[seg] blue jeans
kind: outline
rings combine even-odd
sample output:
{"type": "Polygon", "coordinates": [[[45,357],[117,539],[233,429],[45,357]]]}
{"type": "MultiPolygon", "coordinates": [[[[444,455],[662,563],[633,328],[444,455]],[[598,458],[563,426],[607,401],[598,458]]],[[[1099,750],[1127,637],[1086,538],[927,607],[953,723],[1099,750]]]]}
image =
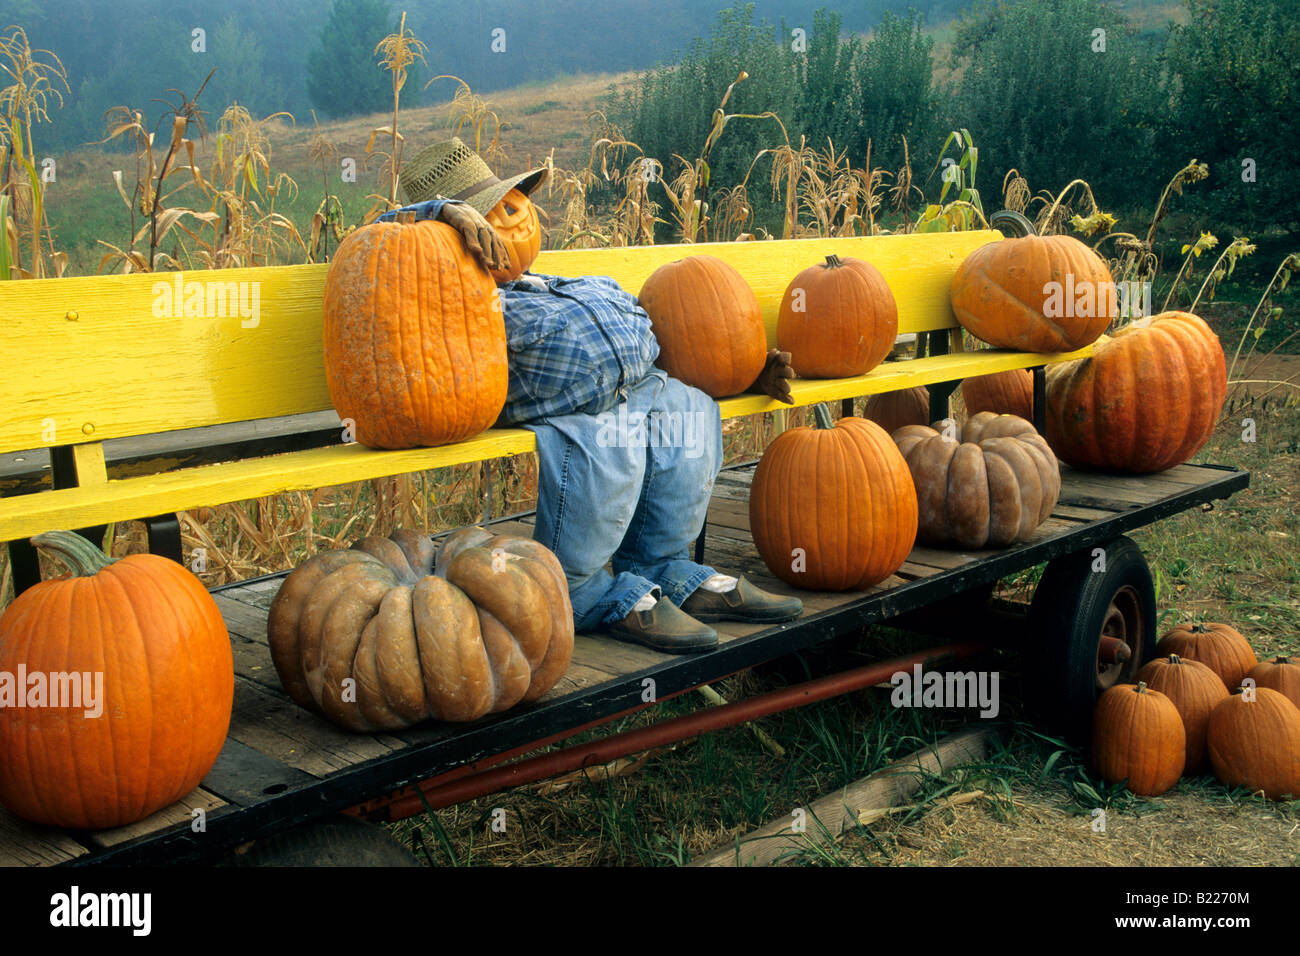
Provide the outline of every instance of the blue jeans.
{"type": "Polygon", "coordinates": [[[539,477],[535,538],[555,552],[567,575],[577,630],[591,630],[623,619],[639,599],[655,588],[679,607],[715,570],[689,560],[689,547],[702,531],[713,483],[723,460],[719,408],[708,395],[654,369],[627,392],[627,401],[600,415],[568,414],[522,424],[537,434],[539,477]],[[613,576],[604,567],[612,562],[613,576]]]}

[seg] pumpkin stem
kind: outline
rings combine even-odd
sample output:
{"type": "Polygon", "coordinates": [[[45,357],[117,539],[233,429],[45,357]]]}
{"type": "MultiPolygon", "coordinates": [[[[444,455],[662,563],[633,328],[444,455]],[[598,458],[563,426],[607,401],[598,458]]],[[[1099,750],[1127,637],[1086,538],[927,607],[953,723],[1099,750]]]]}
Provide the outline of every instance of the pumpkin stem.
{"type": "Polygon", "coordinates": [[[396,221],[401,224],[413,224],[416,220],[416,213],[412,210],[404,210],[398,212],[395,217],[396,221]]]}
{"type": "Polygon", "coordinates": [[[1181,664],[1182,662],[1179,656],[1171,653],[1169,656],[1169,660],[1171,665],[1177,664],[1181,664]]]}
{"type": "Polygon", "coordinates": [[[1147,684],[1143,681],[1139,681],[1136,688],[1135,692],[1140,694],[1146,692],[1147,688],[1147,684]]]}
{"type": "Polygon", "coordinates": [[[64,530],[55,530],[38,535],[32,538],[30,542],[33,546],[50,552],[72,571],[76,577],[88,577],[109,566],[115,560],[105,555],[101,548],[77,533],[64,530]]]}
{"type": "Polygon", "coordinates": [[[818,403],[813,409],[817,429],[830,429],[834,427],[829,410],[824,403],[818,403]]]}
{"type": "Polygon", "coordinates": [[[836,268],[842,266],[842,260],[835,254],[826,255],[826,266],[829,268],[836,268]]]}
{"type": "Polygon", "coordinates": [[[1290,657],[1283,655],[1279,655],[1274,662],[1276,664],[1290,664],[1290,657]]]}

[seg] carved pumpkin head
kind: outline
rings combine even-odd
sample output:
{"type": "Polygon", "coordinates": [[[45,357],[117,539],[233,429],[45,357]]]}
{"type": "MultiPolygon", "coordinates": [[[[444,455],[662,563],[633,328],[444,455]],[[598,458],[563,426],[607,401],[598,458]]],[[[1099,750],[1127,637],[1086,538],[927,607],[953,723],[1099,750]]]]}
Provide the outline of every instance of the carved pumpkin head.
{"type": "Polygon", "coordinates": [[[540,251],[540,226],[536,209],[525,194],[516,188],[511,190],[488,212],[486,219],[504,242],[509,252],[509,268],[504,270],[493,270],[491,274],[498,282],[514,280],[530,267],[540,251]]]}

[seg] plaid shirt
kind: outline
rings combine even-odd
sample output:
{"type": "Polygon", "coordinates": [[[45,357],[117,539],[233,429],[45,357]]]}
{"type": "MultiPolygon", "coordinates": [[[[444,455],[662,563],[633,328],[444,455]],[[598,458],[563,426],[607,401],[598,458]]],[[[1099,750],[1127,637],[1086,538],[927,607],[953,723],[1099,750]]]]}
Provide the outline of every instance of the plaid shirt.
{"type": "MultiPolygon", "coordinates": [[[[626,391],[651,371],[660,350],[649,318],[636,299],[609,277],[568,278],[527,273],[519,279],[500,284],[509,356],[509,388],[502,421],[521,423],[577,412],[598,415],[626,398],[626,391]]],[[[419,218],[436,218],[446,200],[434,200],[411,206],[419,218]]],[[[393,219],[398,209],[380,216],[381,220],[393,219]]]]}

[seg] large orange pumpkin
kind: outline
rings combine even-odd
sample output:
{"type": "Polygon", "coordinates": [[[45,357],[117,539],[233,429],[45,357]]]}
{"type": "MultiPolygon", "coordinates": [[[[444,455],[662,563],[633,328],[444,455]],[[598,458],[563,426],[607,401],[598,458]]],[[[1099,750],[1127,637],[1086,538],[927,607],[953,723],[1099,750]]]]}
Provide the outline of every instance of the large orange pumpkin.
{"type": "Polygon", "coordinates": [[[565,574],[554,554],[536,541],[469,528],[450,535],[436,555],[428,534],[406,530],[360,539],[351,550],[324,551],[305,562],[285,579],[269,611],[268,636],[272,659],[285,690],[295,702],[355,731],[397,730],[427,719],[468,722],[544,695],[567,670],[573,648],[574,623],[565,574]]]}
{"type": "Polygon", "coordinates": [[[1215,333],[1197,316],[1181,311],[1136,320],[1110,336],[1099,339],[1092,357],[1047,367],[1047,439],[1060,458],[1072,466],[1146,473],[1161,471],[1186,461],[1210,439],[1226,396],[1226,370],[1223,350],[1215,333]]]}
{"type": "Polygon", "coordinates": [[[1030,352],[1064,352],[1081,348],[1096,340],[1118,314],[1114,281],[1104,261],[1081,241],[1069,236],[1024,236],[986,244],[971,252],[956,271],[950,287],[951,304],[958,322],[978,338],[993,345],[1030,352]]]}
{"type": "Polygon", "coordinates": [[[324,293],[324,362],[330,397],[341,418],[355,422],[357,441],[371,447],[392,449],[441,445],[472,437],[492,425],[505,405],[508,380],[504,319],[493,280],[464,250],[458,232],[446,223],[429,221],[372,223],[353,232],[339,246],[329,266],[324,293]]]}
{"type": "Polygon", "coordinates": [[[878,366],[891,351],[898,334],[898,312],[893,295],[879,269],[864,260],[827,255],[826,262],[802,270],[788,285],[780,305],[777,328],[778,349],[790,352],[792,369],[803,378],[830,378],[859,376],[878,366]]]}
{"type": "Polygon", "coordinates": [[[1246,675],[1254,680],[1257,686],[1271,689],[1280,692],[1300,709],[1300,666],[1286,656],[1279,656],[1272,660],[1258,663],[1246,675]]]}
{"type": "Polygon", "coordinates": [[[1209,717],[1213,709],[1228,693],[1221,680],[1209,667],[1197,661],[1173,654],[1167,657],[1158,657],[1146,664],[1138,673],[1138,680],[1146,683],[1151,689],[1164,694],[1173,702],[1183,722],[1186,738],[1186,760],[1185,773],[1194,774],[1203,772],[1208,766],[1206,739],[1209,717]]]}
{"type": "Polygon", "coordinates": [[[1300,799],[1300,711],[1279,692],[1263,687],[1255,689],[1253,701],[1238,691],[1217,704],[1209,718],[1207,744],[1215,775],[1229,786],[1243,786],[1253,792],[1262,790],[1269,799],[1300,799]]]}
{"type": "Polygon", "coordinates": [[[1201,662],[1217,674],[1229,692],[1239,687],[1243,679],[1259,661],[1248,641],[1235,628],[1219,623],[1198,623],[1177,625],[1159,639],[1155,652],[1158,657],[1176,654],[1184,658],[1201,662]]]}
{"type": "Polygon", "coordinates": [[[751,530],[758,552],[774,575],[796,587],[818,590],[865,589],[885,579],[902,565],[916,540],[918,516],[916,494],[906,462],[888,435],[875,423],[855,416],[832,422],[825,405],[815,406],[816,427],[787,429],[773,441],[764,454],[753,477],[749,506],[751,530]]]}
{"type": "Polygon", "coordinates": [[[1165,792],[1177,783],[1184,770],[1186,755],[1185,731],[1177,708],[1165,695],[1139,684],[1119,684],[1108,689],[1098,700],[1093,717],[1092,758],[1098,772],[1107,783],[1127,782],[1126,787],[1134,794],[1152,796],[1165,792]]]}
{"type": "Polygon", "coordinates": [[[1016,416],[1033,421],[1033,376],[1029,369],[1016,369],[1002,372],[968,378],[962,381],[961,390],[968,416],[985,411],[1016,416]]]}
{"type": "Polygon", "coordinates": [[[516,188],[510,190],[489,212],[485,218],[505,244],[509,258],[509,265],[504,269],[491,271],[491,276],[499,282],[517,279],[533,263],[540,251],[541,231],[536,208],[525,194],[516,188]]]}
{"type": "Polygon", "coordinates": [[[43,824],[80,829],[111,828],[137,821],[191,793],[214,764],[226,738],[233,700],[233,661],[228,632],[216,604],[198,579],[181,565],[159,556],[139,553],[113,562],[81,535],[55,531],[35,537],[32,543],[55,554],[72,569],[72,575],[38,583],[18,596],[0,619],[0,675],[27,674],[26,686],[0,684],[0,803],[24,818],[43,824]],[[93,675],[69,706],[53,706],[56,684],[71,694],[72,686],[56,675],[93,675]],[[44,706],[34,706],[32,675],[40,675],[45,686],[44,706]],[[85,693],[100,697],[92,708],[85,693]],[[15,690],[27,706],[16,706],[15,690]]]}
{"type": "Polygon", "coordinates": [[[670,375],[719,399],[738,394],[754,383],[767,361],[766,334],[758,299],[749,285],[735,268],[715,256],[700,254],[662,265],[647,278],[637,298],[651,319],[653,331],[660,347],[657,364],[670,375]]]}

